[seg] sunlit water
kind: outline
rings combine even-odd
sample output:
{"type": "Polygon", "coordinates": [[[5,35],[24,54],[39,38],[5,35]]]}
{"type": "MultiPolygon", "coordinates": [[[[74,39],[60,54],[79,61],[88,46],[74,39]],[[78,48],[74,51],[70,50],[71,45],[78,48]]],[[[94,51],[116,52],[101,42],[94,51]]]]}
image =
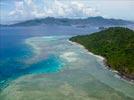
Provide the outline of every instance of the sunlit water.
{"type": "MultiPolygon", "coordinates": [[[[108,70],[103,63],[102,59],[88,52],[83,48],[76,44],[69,42],[68,39],[72,36],[66,35],[54,36],[30,36],[22,38],[18,40],[17,39],[14,41],[19,41],[19,44],[17,45],[18,42],[12,44],[15,46],[10,45],[6,47],[1,45],[2,50],[0,60],[0,100],[134,100],[134,84],[128,82],[119,78],[116,74],[108,70]],[[11,48],[13,55],[5,51],[7,49],[11,48]],[[17,48],[14,50],[12,49],[17,48]]],[[[7,44],[11,42],[10,40],[7,44]]]]}

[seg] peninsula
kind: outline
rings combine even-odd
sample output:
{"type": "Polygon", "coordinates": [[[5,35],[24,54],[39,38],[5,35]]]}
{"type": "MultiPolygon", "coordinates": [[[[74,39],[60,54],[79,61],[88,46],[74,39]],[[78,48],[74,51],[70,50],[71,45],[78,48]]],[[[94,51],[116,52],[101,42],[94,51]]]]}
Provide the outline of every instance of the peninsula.
{"type": "Polygon", "coordinates": [[[93,52],[95,54],[103,56],[106,60],[106,64],[111,68],[118,71],[121,76],[129,79],[134,80],[134,31],[127,28],[119,27],[113,27],[106,29],[99,32],[94,33],[90,35],[81,35],[70,38],[70,41],[76,42],[82,45],[91,52],[93,52]]]}

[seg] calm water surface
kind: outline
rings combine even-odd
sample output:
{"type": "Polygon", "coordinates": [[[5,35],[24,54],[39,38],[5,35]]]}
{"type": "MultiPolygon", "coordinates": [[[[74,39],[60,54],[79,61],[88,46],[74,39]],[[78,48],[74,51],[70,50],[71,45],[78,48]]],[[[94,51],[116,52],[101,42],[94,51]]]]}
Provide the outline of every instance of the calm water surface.
{"type": "Polygon", "coordinates": [[[28,28],[22,27],[2,27],[0,30],[0,100],[134,100],[133,92],[134,94],[134,85],[126,81],[122,80],[114,73],[108,70],[104,65],[101,59],[89,53],[84,49],[75,44],[70,43],[68,40],[69,37],[80,34],[85,34],[94,32],[98,31],[95,27],[89,28],[79,28],[72,26],[40,26],[36,27],[26,27],[28,28]]]}

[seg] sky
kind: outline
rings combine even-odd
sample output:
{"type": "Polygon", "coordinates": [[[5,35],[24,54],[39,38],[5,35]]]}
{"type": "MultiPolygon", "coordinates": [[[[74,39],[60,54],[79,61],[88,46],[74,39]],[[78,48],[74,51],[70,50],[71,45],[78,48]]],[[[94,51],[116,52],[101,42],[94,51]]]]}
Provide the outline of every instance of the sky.
{"type": "Polygon", "coordinates": [[[98,16],[102,16],[108,18],[112,18],[121,19],[130,20],[134,21],[134,12],[133,14],[134,6],[134,0],[0,0],[0,23],[12,23],[16,22],[21,21],[38,18],[52,17],[63,18],[82,18],[98,16]]]}

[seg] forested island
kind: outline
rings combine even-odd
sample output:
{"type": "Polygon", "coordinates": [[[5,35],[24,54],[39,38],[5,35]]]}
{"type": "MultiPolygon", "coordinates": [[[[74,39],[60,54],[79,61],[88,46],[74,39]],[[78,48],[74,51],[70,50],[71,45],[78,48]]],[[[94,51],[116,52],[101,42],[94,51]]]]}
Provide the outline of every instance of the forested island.
{"type": "Polygon", "coordinates": [[[134,31],[127,28],[119,27],[113,27],[106,29],[99,32],[94,33],[90,35],[75,36],[75,37],[70,38],[71,41],[76,42],[82,45],[91,52],[93,52],[95,54],[103,56],[106,60],[106,64],[111,68],[118,71],[120,75],[129,79],[130,79],[134,80],[134,31]]]}

